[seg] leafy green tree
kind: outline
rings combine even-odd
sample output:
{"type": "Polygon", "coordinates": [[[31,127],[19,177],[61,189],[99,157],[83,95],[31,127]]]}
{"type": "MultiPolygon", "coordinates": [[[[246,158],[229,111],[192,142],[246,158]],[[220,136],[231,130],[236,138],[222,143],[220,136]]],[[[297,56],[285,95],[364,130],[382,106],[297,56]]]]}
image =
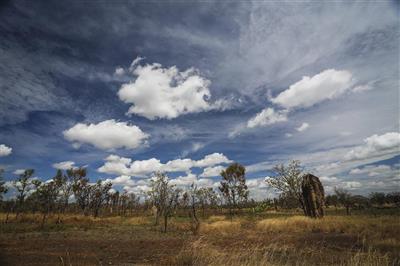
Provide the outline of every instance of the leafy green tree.
{"type": "Polygon", "coordinates": [[[247,200],[249,193],[248,188],[246,184],[245,171],[245,167],[238,163],[233,163],[221,172],[222,180],[220,183],[219,190],[220,190],[228,205],[232,215],[232,208],[236,208],[240,207],[240,204],[247,200]]]}

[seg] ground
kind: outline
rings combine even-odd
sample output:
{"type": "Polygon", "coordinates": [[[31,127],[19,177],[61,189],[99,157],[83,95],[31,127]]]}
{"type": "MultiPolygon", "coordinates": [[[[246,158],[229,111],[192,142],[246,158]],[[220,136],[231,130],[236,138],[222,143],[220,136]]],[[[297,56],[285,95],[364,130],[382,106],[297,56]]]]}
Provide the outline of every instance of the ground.
{"type": "MultiPolygon", "coordinates": [[[[2,223],[0,231],[0,265],[400,265],[400,216],[398,208],[368,212],[355,212],[350,216],[344,215],[342,211],[329,211],[325,218],[316,220],[304,217],[297,213],[268,211],[260,213],[241,213],[232,218],[221,214],[208,215],[202,219],[200,230],[196,236],[190,230],[190,220],[182,215],[171,219],[168,233],[162,233],[159,227],[153,225],[153,219],[149,214],[135,217],[124,217],[94,218],[75,215],[64,215],[62,224],[55,224],[56,217],[50,217],[46,225],[41,229],[38,215],[25,214],[16,221],[12,215],[8,223],[2,223]]],[[[3,222],[6,215],[0,215],[3,222]]]]}

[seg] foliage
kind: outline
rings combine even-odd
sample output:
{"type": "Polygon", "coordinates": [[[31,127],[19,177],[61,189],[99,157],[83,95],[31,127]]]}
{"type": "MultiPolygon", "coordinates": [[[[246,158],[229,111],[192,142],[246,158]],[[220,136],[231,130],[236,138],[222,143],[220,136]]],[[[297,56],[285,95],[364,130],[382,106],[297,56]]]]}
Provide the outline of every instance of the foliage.
{"type": "Polygon", "coordinates": [[[222,180],[220,183],[219,189],[225,199],[227,204],[231,207],[235,208],[240,207],[240,204],[244,202],[248,199],[249,192],[246,184],[245,171],[245,167],[238,163],[234,163],[221,172],[222,180]]]}
{"type": "Polygon", "coordinates": [[[296,199],[299,206],[304,210],[304,205],[302,197],[302,192],[301,188],[303,172],[303,168],[301,165],[300,161],[296,160],[292,160],[287,166],[283,164],[276,165],[274,168],[275,175],[270,177],[266,181],[268,185],[276,190],[282,194],[282,198],[292,199],[296,199]]]}
{"type": "Polygon", "coordinates": [[[8,190],[8,188],[6,186],[4,180],[3,182],[3,178],[2,175],[4,171],[4,169],[0,169],[0,200],[1,202],[3,198],[3,194],[6,194],[8,190]]]}
{"type": "Polygon", "coordinates": [[[153,203],[157,210],[156,219],[156,224],[158,224],[158,220],[161,215],[164,219],[164,232],[168,231],[167,230],[167,225],[169,217],[171,217],[179,203],[180,190],[176,189],[174,185],[170,185],[168,178],[164,173],[157,172],[151,181],[151,186],[150,184],[151,189],[149,194],[152,199],[153,203]]]}
{"type": "Polygon", "coordinates": [[[17,195],[18,209],[17,216],[20,211],[22,211],[24,202],[27,195],[30,191],[32,188],[32,177],[34,173],[34,169],[28,169],[23,172],[25,173],[20,174],[17,180],[15,180],[13,184],[16,189],[18,194],[17,195]]]}

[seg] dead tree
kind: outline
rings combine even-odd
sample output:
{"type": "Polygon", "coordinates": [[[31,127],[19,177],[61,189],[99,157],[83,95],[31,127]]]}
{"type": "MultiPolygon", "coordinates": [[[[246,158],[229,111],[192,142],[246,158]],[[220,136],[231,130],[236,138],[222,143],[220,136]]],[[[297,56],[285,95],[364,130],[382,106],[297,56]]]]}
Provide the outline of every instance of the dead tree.
{"type": "Polygon", "coordinates": [[[318,177],[311,174],[307,174],[303,176],[302,184],[301,189],[302,187],[302,193],[306,216],[314,218],[321,218],[324,216],[324,212],[323,208],[324,204],[324,189],[318,177]]]}

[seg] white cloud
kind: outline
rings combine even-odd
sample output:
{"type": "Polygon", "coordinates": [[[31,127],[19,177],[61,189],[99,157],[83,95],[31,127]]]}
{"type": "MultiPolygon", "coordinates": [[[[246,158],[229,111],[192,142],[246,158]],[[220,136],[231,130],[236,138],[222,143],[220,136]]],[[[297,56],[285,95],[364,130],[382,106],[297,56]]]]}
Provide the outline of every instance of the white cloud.
{"type": "Polygon", "coordinates": [[[225,170],[225,167],[221,166],[217,166],[213,167],[208,167],[204,169],[202,174],[200,174],[200,177],[212,177],[219,176],[222,171],[225,170]]]}
{"type": "Polygon", "coordinates": [[[350,171],[349,174],[354,175],[366,175],[370,177],[390,177],[394,178],[399,176],[399,170],[396,166],[396,164],[394,167],[387,165],[368,165],[361,168],[355,168],[350,171]]]}
{"type": "Polygon", "coordinates": [[[12,148],[5,145],[4,144],[0,144],[0,157],[7,156],[11,154],[12,152],[12,148]]]}
{"type": "Polygon", "coordinates": [[[391,132],[381,135],[374,135],[364,139],[365,144],[357,147],[348,152],[345,156],[345,160],[360,160],[388,155],[394,155],[400,153],[400,133],[396,132],[391,132]]]}
{"type": "Polygon", "coordinates": [[[189,186],[193,183],[196,183],[197,179],[197,176],[194,174],[190,172],[185,176],[180,176],[176,178],[171,180],[170,183],[174,185],[181,186],[189,186]]]}
{"type": "Polygon", "coordinates": [[[199,160],[193,160],[188,158],[171,160],[164,164],[160,162],[160,160],[153,158],[145,160],[136,161],[132,161],[131,159],[122,157],[115,155],[111,155],[106,158],[104,165],[97,170],[102,173],[115,174],[121,175],[136,176],[145,176],[152,173],[157,171],[170,172],[188,172],[191,168],[196,167],[202,168],[205,167],[210,167],[219,164],[228,163],[232,162],[226,156],[220,153],[214,153],[212,154],[206,155],[203,159],[199,160]]]}
{"type": "Polygon", "coordinates": [[[85,143],[90,144],[98,148],[108,150],[118,148],[134,149],[144,145],[149,136],[149,135],[145,133],[138,127],[134,125],[131,125],[125,122],[118,122],[113,119],[94,124],[87,124],[79,123],[67,130],[63,132],[64,136],[66,139],[79,145],[85,143]]]}
{"type": "Polygon", "coordinates": [[[368,85],[360,85],[353,88],[352,91],[356,93],[360,92],[369,91],[367,90],[372,90],[373,88],[373,87],[367,84],[368,85]]]}
{"type": "Polygon", "coordinates": [[[299,127],[295,129],[299,132],[302,132],[309,128],[309,124],[305,122],[299,127]]]}
{"type": "Polygon", "coordinates": [[[232,161],[227,158],[224,154],[220,153],[214,153],[212,154],[206,155],[203,159],[196,161],[195,166],[200,167],[206,167],[213,166],[218,164],[227,163],[231,163],[232,161]]]}
{"type": "Polygon", "coordinates": [[[341,183],[341,187],[343,187],[343,188],[351,190],[360,188],[361,186],[362,188],[362,184],[360,182],[356,181],[346,181],[341,183]]]}
{"type": "Polygon", "coordinates": [[[290,133],[289,133],[285,133],[285,136],[288,138],[290,138],[294,135],[290,133]]]}
{"type": "Polygon", "coordinates": [[[134,180],[131,179],[131,176],[123,175],[122,175],[112,179],[106,179],[105,182],[110,182],[114,185],[130,186],[134,186],[135,184],[134,180]]]}
{"type": "Polygon", "coordinates": [[[280,111],[276,111],[272,108],[266,108],[259,113],[248,121],[247,126],[248,128],[252,128],[261,126],[265,126],[281,122],[287,121],[287,112],[286,110],[280,111]]]}
{"type": "Polygon", "coordinates": [[[115,70],[114,75],[119,76],[121,76],[125,74],[125,72],[124,68],[120,67],[117,67],[115,70]]]}
{"type": "MultiPolygon", "coordinates": [[[[309,152],[302,152],[291,154],[290,158],[294,158],[301,161],[306,167],[320,176],[326,176],[337,175],[351,170],[361,165],[370,164],[380,160],[384,160],[389,159],[396,155],[400,154],[399,133],[392,132],[380,135],[374,135],[365,139],[365,145],[354,146],[350,147],[343,147],[320,150],[309,152]]],[[[289,158],[285,155],[276,156],[267,161],[260,162],[246,166],[247,172],[256,172],[270,170],[272,169],[274,165],[287,162],[289,158]]]]}
{"type": "Polygon", "coordinates": [[[347,92],[351,88],[353,81],[352,75],[349,71],[343,70],[328,69],[312,77],[305,76],[299,81],[293,84],[286,90],[282,92],[275,98],[270,100],[274,103],[280,105],[286,108],[309,107],[315,104],[328,99],[333,99],[347,92]]]}
{"type": "Polygon", "coordinates": [[[198,142],[194,142],[189,149],[187,149],[182,152],[182,156],[186,156],[190,154],[191,153],[196,152],[203,148],[204,148],[205,144],[203,143],[198,142]]]}
{"type": "Polygon", "coordinates": [[[162,166],[160,170],[168,172],[186,172],[195,165],[195,161],[194,161],[190,159],[186,158],[184,159],[174,159],[176,160],[169,161],[164,165],[162,166]]]}
{"type": "Polygon", "coordinates": [[[65,161],[63,162],[55,163],[52,165],[55,169],[66,170],[76,167],[73,165],[76,164],[72,161],[65,161]]]}
{"type": "Polygon", "coordinates": [[[130,158],[120,157],[116,155],[110,155],[104,160],[106,160],[105,164],[98,169],[99,172],[103,173],[123,175],[132,176],[143,176],[156,171],[160,170],[162,165],[158,159],[153,158],[146,160],[132,161],[130,158]]]}
{"type": "Polygon", "coordinates": [[[157,118],[163,118],[172,119],[184,114],[193,113],[222,108],[220,100],[215,107],[208,101],[211,96],[209,89],[210,81],[199,75],[198,71],[194,68],[190,68],[182,72],[175,66],[168,68],[163,68],[161,64],[155,63],[142,66],[138,64],[140,60],[135,60],[131,66],[131,72],[137,77],[134,81],[123,84],[118,92],[119,99],[127,103],[133,104],[126,113],[139,115],[147,118],[153,120],[157,118]]]}
{"type": "Polygon", "coordinates": [[[24,173],[25,171],[25,169],[16,169],[13,173],[13,174],[18,175],[20,175],[24,173]]]}

